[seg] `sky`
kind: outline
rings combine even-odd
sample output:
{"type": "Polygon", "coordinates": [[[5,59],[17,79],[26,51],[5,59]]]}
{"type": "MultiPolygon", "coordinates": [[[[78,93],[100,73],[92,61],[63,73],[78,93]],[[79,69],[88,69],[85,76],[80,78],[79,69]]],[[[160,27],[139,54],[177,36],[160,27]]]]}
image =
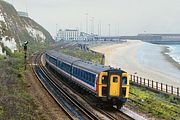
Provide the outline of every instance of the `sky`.
{"type": "Polygon", "coordinates": [[[86,24],[87,22],[88,24],[88,33],[94,32],[93,33],[104,35],[136,35],[140,33],[180,33],[180,0],[4,0],[14,5],[15,8],[20,11],[28,11],[30,17],[41,25],[45,28],[50,32],[52,36],[55,36],[56,31],[59,29],[78,29],[85,32],[87,27],[86,24]],[[86,21],[87,17],[89,22],[86,21]]]}

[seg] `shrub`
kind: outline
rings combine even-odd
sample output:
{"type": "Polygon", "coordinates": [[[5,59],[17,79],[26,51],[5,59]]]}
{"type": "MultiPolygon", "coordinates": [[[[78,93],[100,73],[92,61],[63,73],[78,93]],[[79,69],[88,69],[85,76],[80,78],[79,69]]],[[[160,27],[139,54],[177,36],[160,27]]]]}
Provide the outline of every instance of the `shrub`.
{"type": "Polygon", "coordinates": [[[2,106],[0,106],[0,116],[3,116],[4,112],[4,110],[2,106]]]}

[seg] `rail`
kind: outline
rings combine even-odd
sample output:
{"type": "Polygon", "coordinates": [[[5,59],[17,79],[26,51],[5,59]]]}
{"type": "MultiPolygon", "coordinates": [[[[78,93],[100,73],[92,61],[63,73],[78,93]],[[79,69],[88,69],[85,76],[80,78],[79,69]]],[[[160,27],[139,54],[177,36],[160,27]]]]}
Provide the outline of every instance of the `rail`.
{"type": "Polygon", "coordinates": [[[63,109],[66,114],[66,116],[67,114],[69,118],[73,120],[74,119],[76,119],[74,117],[69,111],[58,99],[54,94],[54,93],[51,92],[47,86],[43,81],[40,76],[39,76],[37,72],[38,66],[37,62],[40,56],[41,55],[37,55],[34,57],[32,57],[32,61],[30,62],[32,62],[32,66],[31,67],[33,72],[42,85],[52,97],[55,101],[62,109],[62,111],[63,109]]]}

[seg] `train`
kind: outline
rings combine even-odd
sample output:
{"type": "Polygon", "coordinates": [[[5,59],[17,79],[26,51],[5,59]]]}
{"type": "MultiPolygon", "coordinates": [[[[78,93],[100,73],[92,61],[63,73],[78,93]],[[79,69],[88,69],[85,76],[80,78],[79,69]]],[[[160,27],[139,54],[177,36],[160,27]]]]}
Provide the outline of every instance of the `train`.
{"type": "Polygon", "coordinates": [[[128,73],[120,69],[114,68],[109,66],[105,66],[100,64],[96,64],[89,61],[82,60],[82,59],[67,55],[64,54],[53,50],[47,50],[44,55],[45,63],[58,73],[64,77],[73,84],[77,85],[78,87],[83,88],[84,91],[87,91],[99,101],[105,105],[106,104],[114,106],[115,105],[119,108],[121,108],[127,100],[129,95],[129,80],[128,73]]]}

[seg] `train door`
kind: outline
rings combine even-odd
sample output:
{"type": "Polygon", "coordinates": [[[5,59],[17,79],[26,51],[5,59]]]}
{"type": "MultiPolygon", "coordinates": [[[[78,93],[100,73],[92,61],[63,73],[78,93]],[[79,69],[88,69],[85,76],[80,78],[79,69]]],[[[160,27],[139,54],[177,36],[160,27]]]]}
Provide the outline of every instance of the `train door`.
{"type": "Polygon", "coordinates": [[[118,75],[111,75],[110,78],[110,82],[109,86],[110,84],[109,95],[112,96],[116,96],[114,97],[118,96],[116,97],[120,96],[120,76],[118,75]]]}

